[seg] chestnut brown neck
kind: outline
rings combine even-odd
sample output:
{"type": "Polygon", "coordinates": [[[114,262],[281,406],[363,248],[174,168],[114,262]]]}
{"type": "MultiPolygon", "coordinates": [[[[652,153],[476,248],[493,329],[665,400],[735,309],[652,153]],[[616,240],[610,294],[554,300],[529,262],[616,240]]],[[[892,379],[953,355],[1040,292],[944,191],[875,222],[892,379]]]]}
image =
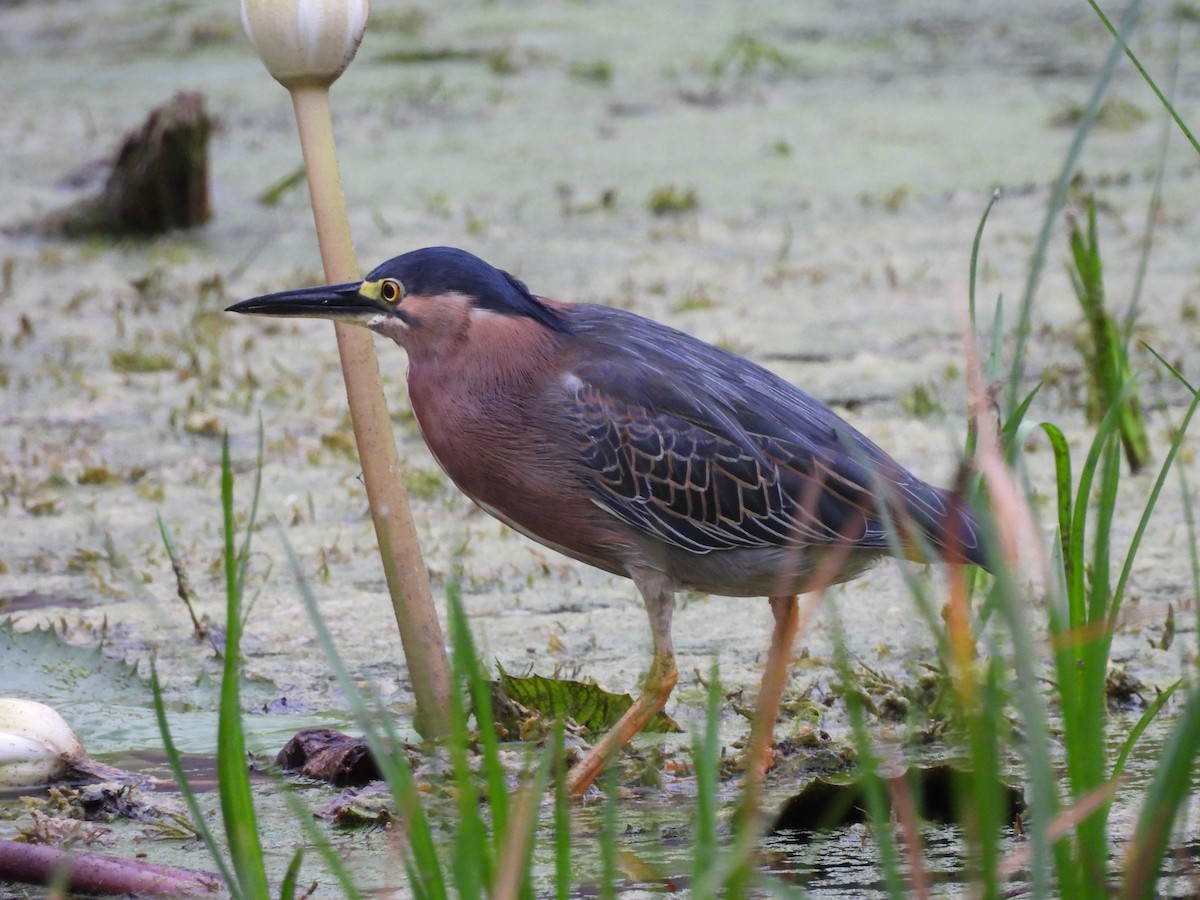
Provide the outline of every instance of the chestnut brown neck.
{"type": "Polygon", "coordinates": [[[488,415],[486,408],[492,404],[520,405],[536,391],[545,387],[544,372],[553,366],[559,355],[561,338],[530,318],[471,310],[458,328],[440,328],[433,336],[413,331],[402,341],[409,354],[408,379],[411,399],[418,418],[440,417],[453,411],[435,409],[425,402],[434,398],[455,397],[454,406],[458,412],[469,415],[474,412],[488,415]]]}

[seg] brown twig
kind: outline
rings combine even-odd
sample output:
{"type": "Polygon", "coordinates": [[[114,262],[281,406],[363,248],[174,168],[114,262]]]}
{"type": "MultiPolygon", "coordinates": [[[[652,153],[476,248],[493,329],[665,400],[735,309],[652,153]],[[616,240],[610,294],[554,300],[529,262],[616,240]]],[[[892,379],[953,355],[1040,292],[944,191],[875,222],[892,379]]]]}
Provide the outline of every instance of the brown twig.
{"type": "Polygon", "coordinates": [[[900,830],[905,856],[908,861],[908,896],[922,900],[930,896],[930,879],[924,863],[923,848],[917,811],[907,777],[907,773],[903,771],[887,779],[892,799],[892,809],[900,830]]]}
{"type": "Polygon", "coordinates": [[[223,884],[217,876],[210,873],[135,860],[90,853],[76,853],[56,848],[0,839],[0,881],[36,885],[64,885],[68,891],[90,894],[129,895],[144,897],[170,897],[212,895],[222,890],[223,884]]]}

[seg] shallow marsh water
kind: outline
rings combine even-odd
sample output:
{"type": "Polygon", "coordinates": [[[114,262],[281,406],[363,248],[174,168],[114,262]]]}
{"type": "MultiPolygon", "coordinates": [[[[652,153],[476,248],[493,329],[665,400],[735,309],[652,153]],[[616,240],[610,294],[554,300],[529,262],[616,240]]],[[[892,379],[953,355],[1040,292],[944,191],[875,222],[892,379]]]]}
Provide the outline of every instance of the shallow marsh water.
{"type": "MultiPolygon", "coordinates": [[[[964,428],[963,342],[969,243],[993,186],[1007,189],[990,220],[981,255],[980,322],[990,322],[997,297],[1016,305],[1049,191],[1072,133],[1067,121],[1088,96],[1109,42],[1085,2],[947,3],[528,3],[376,4],[363,48],[332,95],[347,197],[362,267],[423,244],[458,244],[519,275],[539,294],[621,305],[739,350],[824,399],[918,474],[942,484],[953,477],[964,428]],[[658,217],[647,208],[652,192],[694,190],[697,209],[658,217]],[[396,61],[414,50],[450,51],[443,60],[396,61]]],[[[229,430],[246,504],[261,420],[265,443],[262,513],[284,524],[357,679],[378,684],[404,722],[412,705],[354,460],[331,330],[326,324],[233,320],[220,310],[239,297],[322,279],[304,189],[267,208],[255,198],[300,163],[288,99],[247,49],[233,2],[61,2],[0,4],[0,224],[15,225],[77,198],[125,131],[178,89],[202,90],[219,125],[211,150],[215,219],[207,228],[145,243],[53,242],[14,232],[0,236],[0,611],[11,601],[18,631],[52,622],[72,641],[145,666],[152,655],[176,698],[218,670],[210,645],[194,639],[154,522],[160,514],[175,534],[207,619],[220,623],[219,432],[229,430]]],[[[484,516],[442,479],[407,414],[401,350],[378,343],[436,592],[462,549],[467,610],[484,655],[509,669],[589,675],[613,691],[635,690],[650,642],[632,585],[560,559],[484,516]]],[[[1118,305],[1130,297],[1161,132],[1160,111],[1143,83],[1123,65],[1110,93],[1124,103],[1088,140],[1081,167],[1098,196],[1108,295],[1118,305]]],[[[1134,573],[1133,596],[1113,656],[1152,687],[1177,679],[1195,654],[1194,604],[1180,491],[1168,487],[1134,573]],[[1180,615],[1175,646],[1154,651],[1170,602],[1180,615]]],[[[1194,379],[1200,360],[1200,181],[1195,155],[1174,138],[1137,332],[1194,379]]],[[[339,699],[304,618],[271,528],[256,536],[255,605],[245,632],[247,668],[308,714],[338,716],[339,699]]],[[[682,679],[671,710],[688,731],[702,709],[699,677],[716,659],[728,687],[754,693],[771,621],[765,602],[683,597],[674,627],[682,679]]],[[[1065,225],[1059,222],[1036,312],[1026,385],[1050,373],[1034,415],[1059,421],[1081,449],[1090,434],[1080,415],[1079,314],[1064,271],[1065,225]]],[[[892,563],[832,594],[852,652],[893,677],[907,679],[932,646],[892,563]]],[[[1180,31],[1179,111],[1194,125],[1200,114],[1199,30],[1164,3],[1149,3],[1134,44],[1164,82],[1175,32],[1180,31]]],[[[153,721],[130,710],[127,729],[105,730],[101,715],[76,726],[94,754],[157,744],[153,721]]],[[[832,648],[823,614],[798,640],[796,686],[830,684],[832,648]]],[[[1140,353],[1156,448],[1182,408],[1183,394],[1140,353]]],[[[1145,475],[1124,482],[1119,530],[1130,535],[1150,482],[1145,475]]],[[[279,723],[250,720],[253,750],[277,750],[279,723]]],[[[1049,453],[1030,456],[1035,489],[1049,495],[1049,453]]],[[[197,752],[213,745],[210,723],[180,724],[197,752]]],[[[1200,483],[1193,436],[1183,457],[1192,485],[1200,483]]],[[[726,743],[744,735],[744,721],[727,712],[726,743]]],[[[667,804],[665,816],[685,826],[689,808],[667,804]]],[[[52,698],[71,721],[70,697],[52,698]]],[[[792,789],[776,780],[773,801],[792,789]]]]}

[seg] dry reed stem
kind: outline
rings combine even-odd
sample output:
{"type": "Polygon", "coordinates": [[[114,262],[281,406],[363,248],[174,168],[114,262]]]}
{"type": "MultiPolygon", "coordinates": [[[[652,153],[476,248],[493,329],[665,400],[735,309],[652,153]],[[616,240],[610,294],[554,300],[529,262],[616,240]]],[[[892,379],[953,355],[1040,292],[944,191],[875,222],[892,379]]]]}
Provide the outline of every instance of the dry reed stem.
{"type": "MultiPolygon", "coordinates": [[[[417,704],[414,726],[427,737],[449,734],[450,669],[442,630],[438,620],[405,489],[403,472],[391,427],[371,333],[354,325],[334,322],[356,443],[389,591],[417,704]]],[[[327,86],[301,85],[290,88],[302,146],[324,272],[330,284],[352,281],[360,277],[351,238],[335,151],[327,86]]]]}

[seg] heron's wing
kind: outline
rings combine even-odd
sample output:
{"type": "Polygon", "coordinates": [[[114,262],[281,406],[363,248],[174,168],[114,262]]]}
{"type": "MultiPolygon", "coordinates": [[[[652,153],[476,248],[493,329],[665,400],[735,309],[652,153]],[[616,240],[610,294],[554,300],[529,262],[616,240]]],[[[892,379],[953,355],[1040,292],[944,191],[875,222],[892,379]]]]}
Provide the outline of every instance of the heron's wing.
{"type": "MultiPolygon", "coordinates": [[[[805,421],[773,423],[754,412],[708,392],[696,381],[628,360],[592,365],[568,378],[569,427],[596,503],[630,525],[684,549],[699,553],[739,547],[789,547],[846,542],[865,548],[887,548],[885,530],[877,520],[871,470],[853,457],[853,447],[822,446],[823,434],[805,434],[805,421]]],[[[789,410],[795,419],[802,411],[789,410]]]]}

